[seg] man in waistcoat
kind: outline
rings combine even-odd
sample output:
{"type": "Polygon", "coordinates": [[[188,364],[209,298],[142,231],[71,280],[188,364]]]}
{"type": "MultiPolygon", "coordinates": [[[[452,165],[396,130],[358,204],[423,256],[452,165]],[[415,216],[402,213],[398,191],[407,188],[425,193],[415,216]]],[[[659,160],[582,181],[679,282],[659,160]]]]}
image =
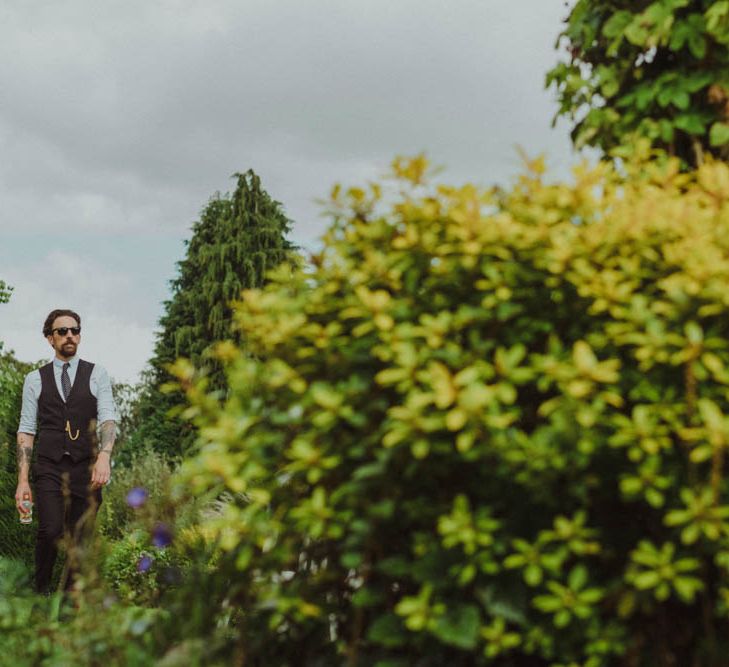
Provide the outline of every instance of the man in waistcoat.
{"type": "Polygon", "coordinates": [[[80,359],[77,355],[81,331],[81,319],[77,313],[66,309],[52,311],[45,320],[43,333],[56,354],[51,362],[27,375],[24,384],[20,422],[17,436],[18,478],[16,505],[22,514],[22,500],[32,500],[38,524],[35,552],[35,590],[48,595],[59,542],[65,536],[71,536],[71,548],[67,553],[67,564],[64,588],[71,589],[77,568],[78,547],[89,532],[102,499],[101,488],[109,481],[111,472],[111,456],[115,439],[117,415],[108,374],[102,367],[80,359]],[[36,435],[36,460],[32,467],[34,494],[28,481],[36,435]]]}

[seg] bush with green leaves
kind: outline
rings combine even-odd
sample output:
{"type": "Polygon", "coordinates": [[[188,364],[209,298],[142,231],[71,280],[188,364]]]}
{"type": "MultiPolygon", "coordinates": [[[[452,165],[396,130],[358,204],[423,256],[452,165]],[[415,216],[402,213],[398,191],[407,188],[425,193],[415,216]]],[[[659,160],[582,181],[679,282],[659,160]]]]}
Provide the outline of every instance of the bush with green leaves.
{"type": "Polygon", "coordinates": [[[558,40],[566,58],[547,74],[547,86],[555,86],[560,106],[556,116],[565,116],[573,123],[572,138],[578,148],[588,145],[602,149],[605,153],[630,151],[636,135],[648,138],[653,145],[681,158],[685,166],[696,167],[709,154],[729,161],[729,0],[661,0],[638,2],[631,0],[578,0],[571,5],[565,27],[558,40]]]}
{"type": "Polygon", "coordinates": [[[386,183],[332,192],[333,223],[321,250],[303,270],[278,269],[266,289],[246,291],[234,312],[246,347],[224,342],[216,350],[226,369],[230,394],[222,404],[188,363],[178,363],[176,373],[201,434],[199,455],[183,462],[177,483],[191,494],[230,492],[234,500],[204,527],[225,553],[216,575],[237,583],[230,602],[238,611],[232,628],[251,665],[583,665],[718,664],[729,652],[724,630],[729,606],[729,504],[724,470],[729,434],[729,167],[710,161],[693,174],[682,174],[677,159],[660,159],[575,168],[574,182],[547,183],[541,160],[534,160],[510,190],[429,185],[425,160],[396,160],[393,194],[386,183]]]}
{"type": "Polygon", "coordinates": [[[149,507],[163,508],[166,504],[172,472],[172,468],[162,454],[151,450],[142,450],[132,454],[127,465],[117,466],[115,458],[110,483],[103,490],[103,499],[97,515],[98,530],[108,540],[119,540],[128,534],[139,518],[140,513],[130,506],[127,496],[131,490],[137,488],[144,489],[147,499],[145,504],[149,507]]]}
{"type": "Polygon", "coordinates": [[[24,375],[31,370],[33,366],[18,361],[13,354],[0,352],[0,556],[25,560],[32,560],[32,547],[36,533],[31,526],[19,524],[18,514],[15,505],[15,494],[17,479],[16,435],[20,413],[24,375]]]}
{"type": "Polygon", "coordinates": [[[148,450],[134,453],[126,466],[114,467],[111,482],[104,490],[103,500],[97,518],[97,528],[100,538],[91,571],[98,566],[102,579],[126,601],[137,604],[158,605],[163,592],[181,583],[183,569],[188,566],[191,557],[199,557],[206,549],[206,543],[198,527],[201,514],[209,510],[209,503],[203,498],[170,498],[170,486],[173,470],[170,464],[161,453],[148,450]],[[171,544],[159,549],[153,545],[155,527],[161,527],[171,544]]]}
{"type": "Polygon", "coordinates": [[[107,545],[107,553],[103,556],[101,573],[104,579],[123,600],[136,604],[151,606],[157,605],[165,589],[178,583],[181,578],[181,562],[170,549],[153,547],[149,532],[142,529],[131,530],[125,537],[107,545]]]}
{"type": "Polygon", "coordinates": [[[58,592],[48,597],[32,594],[30,584],[30,573],[26,565],[18,561],[0,558],[0,630],[3,635],[1,664],[22,667],[65,667],[71,664],[80,664],[92,667],[147,667],[161,654],[160,645],[161,629],[167,618],[164,610],[146,608],[134,605],[122,604],[99,588],[86,590],[84,596],[76,597],[76,607],[58,592]]]}

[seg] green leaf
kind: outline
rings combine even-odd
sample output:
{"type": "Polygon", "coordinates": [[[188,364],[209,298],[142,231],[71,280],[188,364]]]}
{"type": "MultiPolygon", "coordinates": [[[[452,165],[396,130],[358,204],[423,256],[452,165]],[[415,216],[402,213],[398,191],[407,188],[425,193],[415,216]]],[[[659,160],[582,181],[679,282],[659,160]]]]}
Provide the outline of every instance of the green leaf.
{"type": "Polygon", "coordinates": [[[550,595],[542,595],[534,597],[533,601],[534,607],[544,612],[549,613],[557,611],[563,607],[562,601],[557,597],[550,595]]]}
{"type": "Polygon", "coordinates": [[[705,12],[705,17],[707,28],[710,32],[716,36],[726,36],[724,35],[717,35],[716,33],[724,28],[721,24],[729,22],[729,0],[720,0],[722,1],[712,3],[712,6],[705,12]]]}
{"type": "Polygon", "coordinates": [[[681,50],[687,42],[692,33],[692,28],[688,22],[684,20],[680,20],[674,24],[669,45],[670,50],[675,51],[681,50]]]}
{"type": "Polygon", "coordinates": [[[699,539],[700,535],[700,527],[695,523],[691,523],[682,531],[681,535],[681,539],[684,544],[693,544],[699,539]]]}
{"type": "Polygon", "coordinates": [[[653,588],[658,585],[661,579],[659,574],[654,571],[646,571],[648,572],[643,572],[635,576],[634,581],[635,586],[639,589],[642,590],[653,588]]]}
{"type": "Polygon", "coordinates": [[[689,113],[687,114],[681,114],[674,119],[674,126],[690,134],[699,135],[703,134],[705,131],[705,125],[700,115],[689,113]]]}
{"type": "Polygon", "coordinates": [[[527,584],[531,586],[536,586],[540,584],[542,580],[542,571],[540,567],[535,564],[530,564],[525,570],[524,574],[524,578],[527,584]]]}
{"type": "Polygon", "coordinates": [[[689,106],[690,102],[690,98],[689,94],[685,91],[679,91],[673,94],[672,101],[673,105],[682,110],[686,110],[689,106]]]}
{"type": "Polygon", "coordinates": [[[706,87],[714,81],[714,75],[710,72],[696,72],[692,74],[681,74],[682,84],[684,89],[693,94],[706,87]]]}
{"type": "Polygon", "coordinates": [[[692,602],[697,591],[702,589],[703,585],[701,581],[692,577],[678,577],[672,582],[673,586],[680,598],[687,602],[692,602]]]}
{"type": "Polygon", "coordinates": [[[698,344],[702,342],[704,338],[703,330],[699,324],[694,321],[690,321],[686,324],[684,329],[688,340],[693,344],[698,344]]]}
{"type": "Polygon", "coordinates": [[[562,610],[556,614],[554,618],[554,622],[555,626],[559,628],[567,626],[570,622],[571,618],[571,614],[566,610],[562,610]]]}
{"type": "Polygon", "coordinates": [[[587,569],[582,565],[578,565],[572,569],[568,579],[569,586],[573,590],[578,590],[582,588],[587,581],[588,576],[587,569]]]}
{"type": "Polygon", "coordinates": [[[441,617],[437,620],[432,630],[433,634],[445,643],[467,650],[475,648],[477,642],[480,623],[480,615],[477,607],[473,605],[459,605],[450,609],[441,617]]]}
{"type": "Polygon", "coordinates": [[[674,96],[675,90],[675,86],[663,86],[656,97],[658,104],[663,108],[667,107],[671,102],[674,96]]]}
{"type": "Polygon", "coordinates": [[[370,463],[357,467],[352,475],[352,479],[360,480],[372,477],[377,477],[383,474],[386,469],[384,462],[379,461],[377,462],[370,463]]]}
{"type": "Polygon", "coordinates": [[[702,59],[706,55],[707,45],[706,39],[701,35],[692,34],[689,38],[689,49],[693,56],[698,59],[702,59]]]}
{"type": "Polygon", "coordinates": [[[603,596],[603,591],[599,589],[595,588],[591,588],[584,591],[580,594],[581,601],[587,604],[593,604],[599,601],[603,596]]]}
{"type": "Polygon", "coordinates": [[[628,25],[624,31],[624,34],[627,40],[636,46],[644,46],[646,43],[650,33],[648,31],[638,20],[634,20],[628,25]]]}
{"type": "Polygon", "coordinates": [[[404,628],[401,620],[395,613],[387,613],[376,618],[374,622],[371,624],[367,633],[367,638],[374,643],[390,648],[394,648],[402,645],[406,642],[407,633],[404,628]]]}
{"type": "Polygon", "coordinates": [[[620,480],[620,488],[623,493],[628,496],[631,496],[639,493],[643,485],[641,480],[636,477],[630,477],[620,480]]]}
{"type": "Polygon", "coordinates": [[[660,492],[652,488],[646,489],[645,496],[646,500],[651,506],[655,508],[659,508],[663,506],[665,501],[664,495],[660,492]]]}
{"type": "Polygon", "coordinates": [[[634,16],[630,11],[622,10],[614,13],[605,23],[602,30],[602,34],[606,37],[610,38],[614,38],[622,35],[627,27],[632,23],[634,16]]]}
{"type": "Polygon", "coordinates": [[[364,587],[356,591],[352,597],[353,604],[358,607],[373,607],[379,604],[383,599],[383,595],[381,591],[370,589],[372,588],[364,587]]]}
{"type": "Polygon", "coordinates": [[[709,138],[711,145],[715,147],[723,146],[729,142],[729,124],[721,122],[716,122],[711,126],[709,138]]]}
{"type": "Polygon", "coordinates": [[[341,555],[340,561],[343,566],[347,568],[353,569],[359,567],[361,564],[363,559],[361,553],[352,552],[348,552],[341,555]]]}
{"type": "Polygon", "coordinates": [[[653,84],[647,84],[637,87],[635,90],[635,104],[638,110],[645,110],[653,100],[655,96],[655,93],[653,84]]]}

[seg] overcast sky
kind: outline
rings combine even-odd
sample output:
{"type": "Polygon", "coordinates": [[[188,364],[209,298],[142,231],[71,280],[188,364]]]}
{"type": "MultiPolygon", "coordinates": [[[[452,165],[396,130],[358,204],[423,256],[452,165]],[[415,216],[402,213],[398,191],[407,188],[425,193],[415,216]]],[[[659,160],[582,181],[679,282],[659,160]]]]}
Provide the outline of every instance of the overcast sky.
{"type": "Polygon", "coordinates": [[[442,180],[506,184],[518,173],[517,143],[531,154],[546,152],[552,175],[563,176],[577,159],[570,149],[567,125],[549,128],[556,106],[553,91],[544,91],[544,74],[558,59],[553,45],[567,11],[564,0],[140,0],[0,1],[0,277],[15,288],[10,303],[0,306],[0,340],[27,362],[50,357],[50,349],[39,331],[46,314],[55,307],[71,307],[83,315],[82,357],[104,365],[117,381],[135,381],[152,352],[155,328],[191,226],[212,194],[233,188],[232,173],[253,168],[294,222],[293,241],[312,249],[327,224],[314,200],[326,195],[334,183],[358,184],[383,172],[395,155],[426,152],[433,162],[446,168],[442,180]]]}

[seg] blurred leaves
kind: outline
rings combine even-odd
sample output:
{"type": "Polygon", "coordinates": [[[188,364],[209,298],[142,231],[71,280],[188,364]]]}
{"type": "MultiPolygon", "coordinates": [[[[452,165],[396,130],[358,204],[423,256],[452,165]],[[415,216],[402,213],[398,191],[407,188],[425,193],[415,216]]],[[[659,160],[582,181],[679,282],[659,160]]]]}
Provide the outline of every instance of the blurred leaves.
{"type": "MultiPolygon", "coordinates": [[[[244,640],[250,654],[270,663],[286,661],[303,639],[316,656],[356,656],[368,662],[395,660],[402,650],[448,665],[466,650],[488,665],[509,655],[602,666],[638,645],[646,663],[659,651],[689,651],[686,632],[666,633],[660,645],[651,639],[650,619],[671,603],[670,621],[700,636],[708,631],[692,607],[700,591],[720,611],[726,585],[706,577],[701,563],[727,561],[723,469],[729,408],[729,331],[724,317],[729,261],[729,169],[709,160],[694,174],[683,174],[678,159],[647,160],[627,156],[620,169],[607,163],[575,168],[573,183],[545,183],[543,161],[527,159],[524,172],[509,191],[429,184],[425,159],[396,160],[393,180],[360,188],[335,188],[331,205],[336,218],[313,262],[293,272],[275,271],[267,288],[248,291],[234,312],[246,351],[231,344],[218,349],[232,392],[221,404],[189,366],[179,366],[178,376],[200,434],[200,454],[183,464],[176,484],[206,493],[228,490],[235,499],[205,530],[231,556],[229,576],[240,582],[244,640]]],[[[667,4],[649,16],[668,36],[674,24],[667,4]]],[[[675,84],[690,95],[706,83],[699,77],[675,84]]],[[[676,91],[661,100],[681,111],[686,99],[676,91]]],[[[610,26],[616,39],[626,30],[625,15],[610,26]]],[[[644,39],[638,25],[629,33],[632,41],[644,39]]]]}

